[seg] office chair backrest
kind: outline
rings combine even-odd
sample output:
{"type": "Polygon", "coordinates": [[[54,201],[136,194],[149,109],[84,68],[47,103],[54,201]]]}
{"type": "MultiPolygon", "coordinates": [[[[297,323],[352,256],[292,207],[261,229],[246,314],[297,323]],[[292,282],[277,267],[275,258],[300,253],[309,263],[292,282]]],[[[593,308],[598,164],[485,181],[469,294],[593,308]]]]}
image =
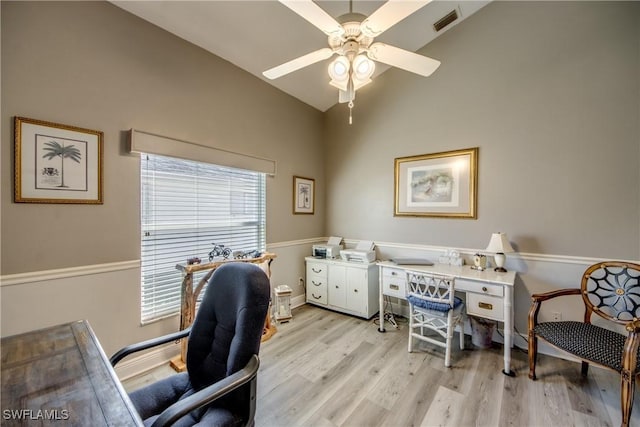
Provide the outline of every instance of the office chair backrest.
{"type": "Polygon", "coordinates": [[[246,365],[253,354],[258,354],[270,297],[270,287],[269,280],[263,270],[254,264],[237,262],[224,264],[216,270],[210,280],[195,318],[189,338],[187,356],[187,369],[191,383],[195,390],[199,390],[236,372],[246,365]]]}
{"type": "Polygon", "coordinates": [[[583,299],[586,307],[585,316],[585,322],[590,323],[591,313],[595,313],[604,318],[623,325],[635,319],[640,317],[640,265],[636,264],[616,261],[609,261],[591,265],[583,275],[581,286],[583,299]]]}

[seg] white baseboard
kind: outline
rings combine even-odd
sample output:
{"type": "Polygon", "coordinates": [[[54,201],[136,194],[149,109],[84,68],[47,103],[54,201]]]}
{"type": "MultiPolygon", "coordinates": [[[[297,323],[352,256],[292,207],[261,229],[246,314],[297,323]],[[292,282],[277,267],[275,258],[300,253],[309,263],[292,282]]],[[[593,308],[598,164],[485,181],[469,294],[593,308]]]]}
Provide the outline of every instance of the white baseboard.
{"type": "Polygon", "coordinates": [[[296,308],[301,306],[305,304],[306,302],[305,294],[303,294],[291,298],[291,306],[292,308],[296,308]]]}
{"type": "Polygon", "coordinates": [[[120,380],[122,381],[143,373],[158,366],[169,363],[170,360],[180,354],[180,344],[172,343],[154,349],[137,356],[133,356],[124,360],[116,365],[115,370],[120,380]]]}

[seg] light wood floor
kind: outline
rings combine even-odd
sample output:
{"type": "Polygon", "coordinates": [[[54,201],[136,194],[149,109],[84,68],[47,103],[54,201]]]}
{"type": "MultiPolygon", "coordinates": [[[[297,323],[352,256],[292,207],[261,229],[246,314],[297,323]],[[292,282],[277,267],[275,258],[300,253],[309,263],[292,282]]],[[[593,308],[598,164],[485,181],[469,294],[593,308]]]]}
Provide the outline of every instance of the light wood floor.
{"type": "MultiPolygon", "coordinates": [[[[580,376],[580,364],[540,354],[537,370],[538,381],[528,380],[528,356],[518,348],[512,351],[512,366],[516,373],[515,379],[502,374],[502,346],[495,343],[493,348],[484,350],[474,349],[468,335],[466,341],[467,349],[461,351],[456,342],[452,356],[453,368],[444,368],[444,350],[425,343],[417,344],[413,353],[407,353],[407,324],[400,321],[399,329],[387,328],[387,333],[379,333],[373,321],[368,321],[311,306],[304,306],[295,310],[293,321],[278,326],[278,332],[261,346],[256,427],[327,426],[557,426],[616,426],[620,425],[619,378],[615,373],[592,366],[586,379],[580,376]]],[[[162,367],[125,382],[125,389],[131,390],[171,373],[170,368],[162,367]]],[[[637,392],[631,426],[640,426],[640,399],[637,392]]]]}

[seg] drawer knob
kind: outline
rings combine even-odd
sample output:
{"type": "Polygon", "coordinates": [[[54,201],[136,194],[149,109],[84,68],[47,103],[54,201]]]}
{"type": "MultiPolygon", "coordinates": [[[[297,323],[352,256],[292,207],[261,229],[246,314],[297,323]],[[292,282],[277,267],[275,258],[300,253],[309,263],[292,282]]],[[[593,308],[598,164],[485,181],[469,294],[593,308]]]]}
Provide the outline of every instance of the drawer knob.
{"type": "Polygon", "coordinates": [[[489,303],[479,302],[477,307],[488,310],[492,310],[493,309],[493,305],[489,303]]]}
{"type": "Polygon", "coordinates": [[[359,291],[356,289],[354,289],[354,292],[356,293],[359,291]]]}
{"type": "Polygon", "coordinates": [[[395,284],[390,284],[390,289],[395,290],[399,290],[399,286],[395,284]]]}
{"type": "Polygon", "coordinates": [[[322,269],[315,270],[317,269],[313,268],[312,267],[312,271],[315,273],[319,273],[322,272],[322,269]]]}
{"type": "Polygon", "coordinates": [[[317,283],[316,282],[312,280],[312,284],[316,286],[320,286],[322,284],[321,282],[317,283]]]}
{"type": "Polygon", "coordinates": [[[483,286],[482,289],[483,292],[487,292],[488,290],[489,289],[485,286],[483,286]]]}
{"type": "Polygon", "coordinates": [[[322,298],[321,296],[316,296],[316,295],[312,293],[312,297],[315,299],[319,299],[318,300],[322,298]]]}

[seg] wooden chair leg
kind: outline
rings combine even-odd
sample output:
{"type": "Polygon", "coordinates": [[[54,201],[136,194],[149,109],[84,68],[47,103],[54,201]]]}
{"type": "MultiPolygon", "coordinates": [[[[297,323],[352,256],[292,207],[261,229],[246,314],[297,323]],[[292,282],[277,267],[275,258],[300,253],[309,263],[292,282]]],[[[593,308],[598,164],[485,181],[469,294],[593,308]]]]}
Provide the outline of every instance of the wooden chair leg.
{"type": "Polygon", "coordinates": [[[621,427],[628,427],[629,425],[633,402],[634,398],[635,386],[635,375],[634,375],[627,371],[623,370],[621,374],[621,404],[622,420],[621,427]]]}
{"type": "Polygon", "coordinates": [[[588,362],[582,361],[581,372],[582,376],[587,376],[588,372],[588,368],[589,366],[588,362]]]}
{"type": "Polygon", "coordinates": [[[413,338],[412,333],[413,335],[414,322],[413,311],[411,305],[409,308],[409,322],[408,329],[409,333],[408,342],[408,352],[411,353],[412,351],[413,338]]]}
{"type": "Polygon", "coordinates": [[[537,359],[537,347],[538,345],[537,338],[534,333],[530,332],[529,335],[528,346],[529,366],[530,370],[528,375],[531,380],[536,380],[535,370],[537,359]]]}

